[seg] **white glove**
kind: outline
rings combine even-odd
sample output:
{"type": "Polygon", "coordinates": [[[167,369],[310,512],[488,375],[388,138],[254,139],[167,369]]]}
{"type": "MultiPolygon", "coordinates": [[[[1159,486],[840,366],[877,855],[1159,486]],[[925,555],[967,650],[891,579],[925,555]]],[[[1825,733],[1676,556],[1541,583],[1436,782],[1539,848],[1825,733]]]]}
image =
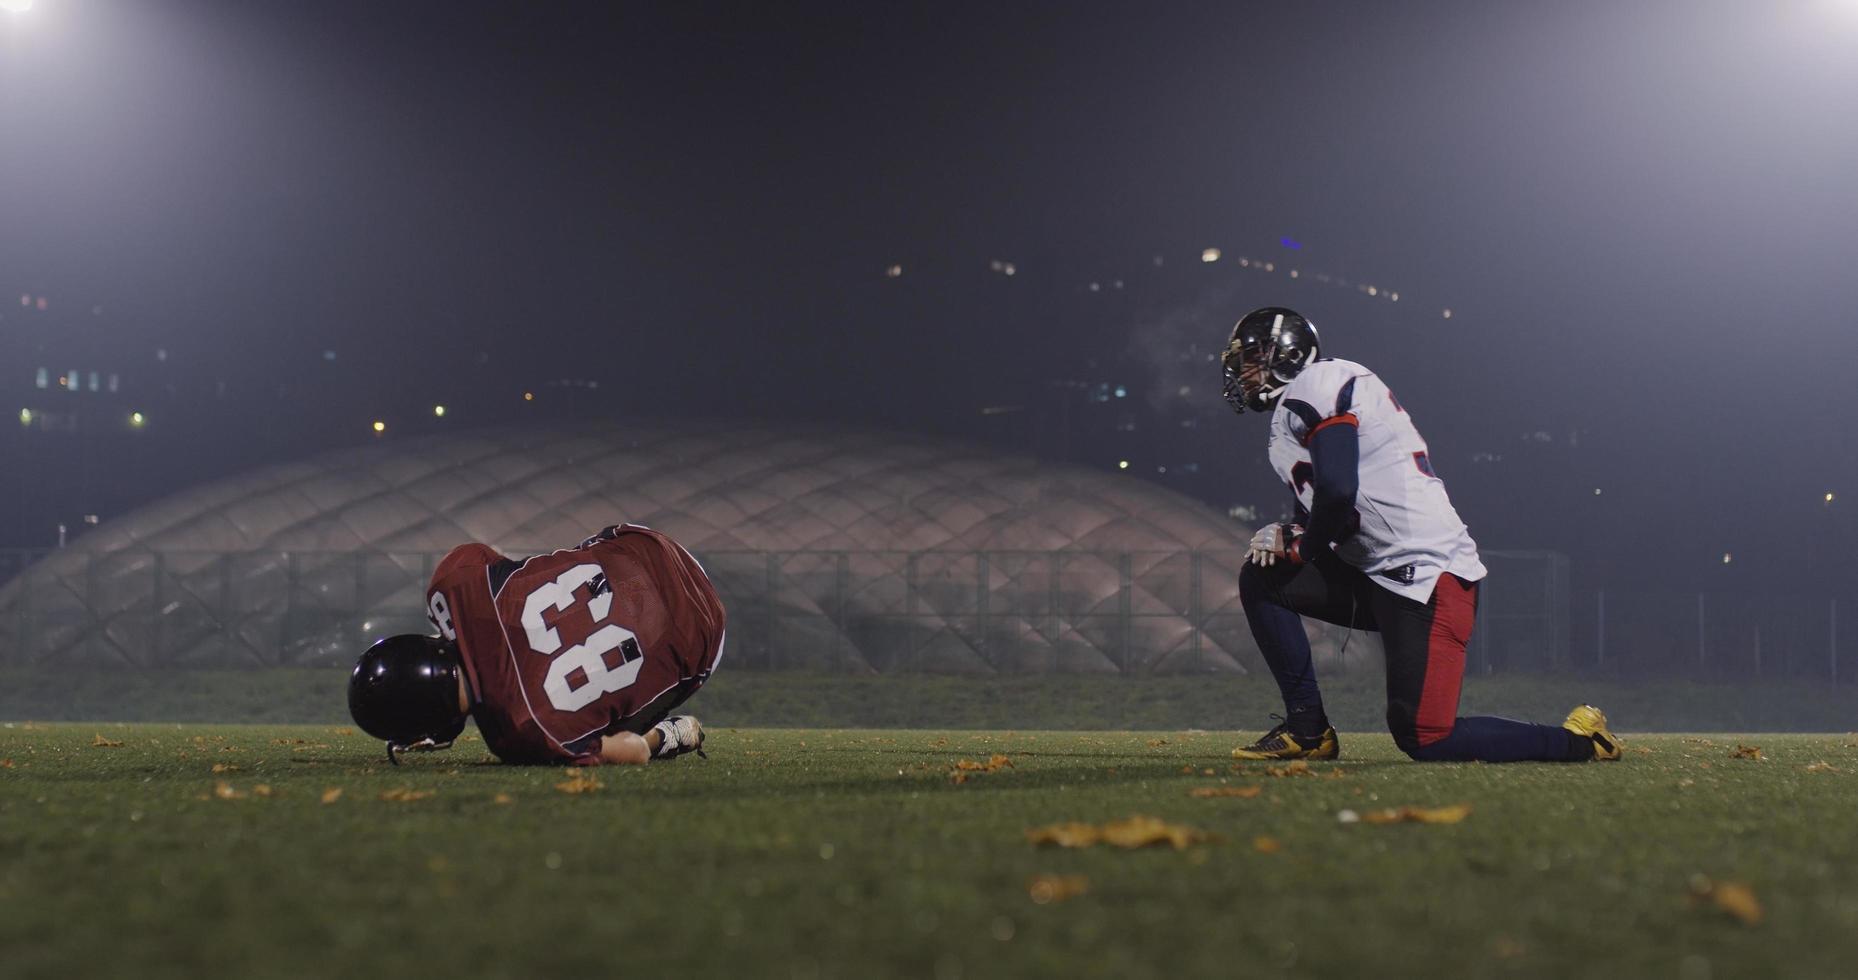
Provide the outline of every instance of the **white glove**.
{"type": "Polygon", "coordinates": [[[1286,553],[1293,539],[1301,533],[1301,528],[1295,525],[1273,523],[1259,528],[1252,538],[1248,547],[1248,558],[1255,564],[1262,566],[1270,566],[1286,553]]]}

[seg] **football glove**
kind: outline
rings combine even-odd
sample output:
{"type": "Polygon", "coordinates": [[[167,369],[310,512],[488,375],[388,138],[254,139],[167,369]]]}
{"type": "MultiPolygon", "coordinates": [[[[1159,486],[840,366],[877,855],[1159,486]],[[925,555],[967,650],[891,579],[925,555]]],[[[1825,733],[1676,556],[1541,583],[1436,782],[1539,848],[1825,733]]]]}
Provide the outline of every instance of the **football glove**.
{"type": "Polygon", "coordinates": [[[1291,524],[1274,523],[1259,528],[1250,541],[1248,555],[1249,560],[1261,566],[1270,566],[1285,555],[1302,532],[1302,527],[1291,524]]]}

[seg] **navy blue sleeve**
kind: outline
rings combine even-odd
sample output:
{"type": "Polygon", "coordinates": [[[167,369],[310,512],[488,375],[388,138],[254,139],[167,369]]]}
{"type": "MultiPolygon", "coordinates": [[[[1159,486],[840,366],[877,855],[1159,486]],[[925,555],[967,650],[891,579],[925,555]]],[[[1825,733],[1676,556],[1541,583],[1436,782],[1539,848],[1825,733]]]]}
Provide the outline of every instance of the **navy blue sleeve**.
{"type": "Polygon", "coordinates": [[[1357,426],[1345,423],[1324,425],[1313,434],[1308,446],[1312,464],[1312,504],[1310,518],[1297,550],[1307,560],[1330,554],[1333,546],[1354,528],[1356,495],[1359,487],[1359,451],[1357,426]]]}

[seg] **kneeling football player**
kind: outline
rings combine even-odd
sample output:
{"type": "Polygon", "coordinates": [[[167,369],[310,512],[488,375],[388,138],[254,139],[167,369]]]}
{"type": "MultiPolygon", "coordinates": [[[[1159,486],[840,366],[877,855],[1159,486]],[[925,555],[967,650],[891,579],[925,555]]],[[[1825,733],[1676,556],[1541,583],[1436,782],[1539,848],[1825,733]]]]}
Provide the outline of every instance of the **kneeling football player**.
{"type": "Polygon", "coordinates": [[[350,711],[360,729],[386,742],[390,761],[403,751],[446,749],[473,716],[489,749],[507,764],[636,764],[702,750],[703,730],[694,717],[669,715],[704,684],[721,658],[726,620],[724,606],[697,560],[668,536],[637,525],[615,525],[567,550],[515,560],[475,542],[454,548],[436,568],[427,592],[427,611],[438,635],[399,635],[378,641],[360,657],[349,682],[350,711]]]}
{"type": "Polygon", "coordinates": [[[1497,718],[1456,716],[1466,652],[1485,566],[1434,470],[1415,424],[1379,377],[1358,363],[1322,357],[1315,325],[1294,311],[1273,307],[1250,312],[1237,324],[1223,358],[1226,399],[1236,411],[1269,413],[1268,459],[1297,497],[1298,523],[1268,525],[1257,532],[1239,579],[1241,601],[1254,637],[1278,683],[1286,706],[1285,721],[1233,755],[1250,759],[1336,758],[1338,738],[1326,719],[1301,616],[1381,633],[1385,654],[1388,723],[1398,748],[1417,761],[1617,761],[1623,749],[1598,708],[1577,706],[1560,727],[1497,718]]]}

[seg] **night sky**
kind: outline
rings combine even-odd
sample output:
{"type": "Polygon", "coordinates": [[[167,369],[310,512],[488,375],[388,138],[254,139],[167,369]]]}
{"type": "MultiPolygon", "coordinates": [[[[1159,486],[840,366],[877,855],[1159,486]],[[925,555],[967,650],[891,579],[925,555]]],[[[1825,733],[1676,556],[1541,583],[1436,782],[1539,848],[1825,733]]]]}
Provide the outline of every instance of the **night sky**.
{"type": "MultiPolygon", "coordinates": [[[[1375,367],[1413,410],[1474,533],[1488,545],[1561,548],[1601,576],[1699,576],[1732,549],[1749,576],[1851,576],[1845,497],[1858,504],[1855,368],[1858,364],[1858,3],[1821,0],[1770,3],[638,4],[36,2],[26,14],[0,14],[0,332],[19,327],[8,294],[48,295],[106,309],[121,344],[185,351],[203,379],[281,378],[317,399],[274,411],[341,416],[340,445],[366,441],[355,417],[551,378],[595,378],[612,413],[838,419],[986,438],[980,406],[1036,403],[1064,380],[1124,380],[1153,400],[1174,392],[1182,343],[1213,349],[1246,308],[1287,302],[1319,322],[1330,353],[1375,367]],[[1239,254],[1401,292],[1398,304],[1282,276],[1226,273],[1239,254]],[[340,353],[338,380],[304,382],[326,350],[340,353]],[[1517,466],[1472,473],[1473,453],[1503,454],[1517,466]],[[1196,269],[1205,247],[1221,247],[1223,266],[1196,269]],[[1557,450],[1521,442],[1542,431],[1557,450]]],[[[1267,495],[1263,420],[1226,414],[1210,364],[1192,407],[1206,423],[1183,433],[1235,487],[1192,488],[1216,505],[1267,495]]],[[[1009,448],[1094,463],[1086,432],[1049,446],[1049,427],[1028,423],[1009,448]]],[[[236,453],[183,452],[203,478],[289,455],[244,442],[236,453]]]]}

